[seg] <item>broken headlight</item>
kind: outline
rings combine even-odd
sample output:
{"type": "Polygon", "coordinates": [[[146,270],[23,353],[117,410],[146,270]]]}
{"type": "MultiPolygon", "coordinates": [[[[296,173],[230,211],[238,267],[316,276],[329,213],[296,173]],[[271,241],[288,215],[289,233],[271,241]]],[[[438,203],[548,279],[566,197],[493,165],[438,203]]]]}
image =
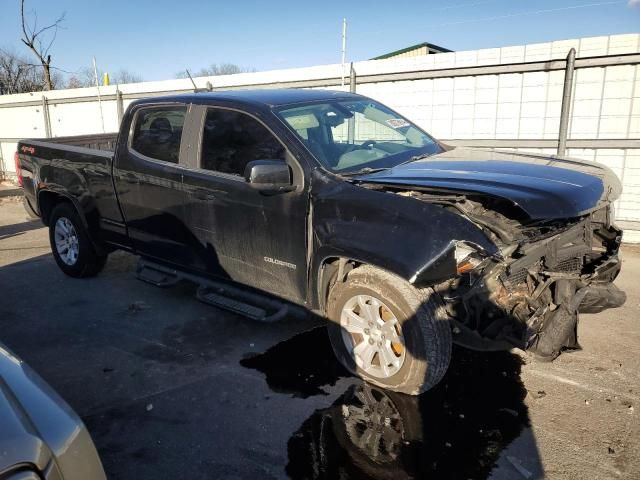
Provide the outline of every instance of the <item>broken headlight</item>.
{"type": "Polygon", "coordinates": [[[470,272],[479,266],[487,256],[478,248],[474,247],[474,246],[464,242],[458,242],[455,246],[455,251],[456,271],[458,275],[470,272]]]}

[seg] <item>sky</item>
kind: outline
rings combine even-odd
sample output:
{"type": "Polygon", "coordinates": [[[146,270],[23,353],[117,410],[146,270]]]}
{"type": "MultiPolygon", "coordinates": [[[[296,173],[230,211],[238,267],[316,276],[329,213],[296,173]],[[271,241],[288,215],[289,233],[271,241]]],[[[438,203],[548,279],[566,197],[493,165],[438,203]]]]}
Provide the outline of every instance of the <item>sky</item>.
{"type": "MultiPolygon", "coordinates": [[[[454,0],[450,2],[427,0],[362,1],[322,0],[317,2],[285,0],[260,1],[256,0],[109,0],[26,0],[26,10],[32,22],[37,14],[38,26],[43,26],[66,14],[51,51],[52,65],[65,72],[75,72],[89,65],[95,55],[100,69],[113,72],[123,68],[140,75],[146,80],[170,79],[186,68],[196,71],[213,63],[231,63],[260,71],[340,62],[342,17],[348,21],[347,61],[363,60],[421,42],[428,42],[453,50],[469,50],[592,36],[640,32],[640,0],[543,0],[534,2],[521,0],[454,0]]],[[[20,41],[20,0],[0,0],[0,48],[29,56],[30,52],[20,41]]]]}

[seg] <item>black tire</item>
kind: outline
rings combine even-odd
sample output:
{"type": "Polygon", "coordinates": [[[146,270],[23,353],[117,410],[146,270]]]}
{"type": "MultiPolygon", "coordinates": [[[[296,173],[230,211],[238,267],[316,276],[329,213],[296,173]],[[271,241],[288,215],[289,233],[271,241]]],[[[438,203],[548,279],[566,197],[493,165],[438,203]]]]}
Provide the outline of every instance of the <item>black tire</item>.
{"type": "Polygon", "coordinates": [[[104,267],[107,259],[107,255],[101,255],[97,254],[89,238],[88,234],[76,209],[69,203],[61,203],[55,207],[51,214],[49,221],[49,236],[51,248],[54,258],[59,268],[67,275],[78,278],[89,277],[97,275],[104,267]],[[60,218],[65,218],[69,220],[75,230],[77,238],[78,250],[78,255],[76,260],[73,264],[69,264],[63,260],[56,246],[55,235],[55,226],[60,218]]]}
{"type": "Polygon", "coordinates": [[[442,378],[446,372],[451,358],[452,338],[450,323],[441,301],[431,289],[419,290],[401,278],[387,272],[368,266],[361,266],[351,271],[344,282],[339,281],[331,288],[327,304],[327,315],[329,319],[329,335],[333,349],[339,361],[350,371],[368,382],[390,390],[411,395],[417,395],[434,387],[442,378]],[[343,338],[340,316],[347,301],[357,295],[369,295],[382,301],[398,319],[405,344],[405,357],[401,367],[395,374],[385,378],[376,377],[368,374],[357,365],[343,338]]]}

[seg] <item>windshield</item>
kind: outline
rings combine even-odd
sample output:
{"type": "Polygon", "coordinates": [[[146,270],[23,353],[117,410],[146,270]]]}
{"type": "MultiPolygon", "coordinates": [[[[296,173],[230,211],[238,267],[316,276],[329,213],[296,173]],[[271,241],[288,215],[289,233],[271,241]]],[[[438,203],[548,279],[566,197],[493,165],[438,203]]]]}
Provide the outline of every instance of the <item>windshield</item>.
{"type": "Polygon", "coordinates": [[[300,138],[323,166],[334,173],[347,174],[370,169],[389,168],[405,162],[416,156],[425,156],[442,151],[440,146],[427,134],[418,127],[385,106],[370,99],[317,103],[280,109],[277,113],[300,138]]]}

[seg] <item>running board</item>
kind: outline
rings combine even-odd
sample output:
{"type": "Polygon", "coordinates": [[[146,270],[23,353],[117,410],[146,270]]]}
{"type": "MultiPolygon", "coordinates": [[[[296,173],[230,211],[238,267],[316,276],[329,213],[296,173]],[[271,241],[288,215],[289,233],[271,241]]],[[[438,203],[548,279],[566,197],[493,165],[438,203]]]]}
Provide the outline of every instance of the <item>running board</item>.
{"type": "Polygon", "coordinates": [[[182,280],[187,280],[198,284],[197,299],[203,302],[244,316],[257,321],[268,323],[275,322],[284,318],[295,310],[290,309],[287,303],[256,292],[249,289],[233,285],[229,283],[213,280],[173,269],[144,259],[140,259],[136,271],[136,278],[159,287],[168,287],[176,284],[182,280]]]}
{"type": "Polygon", "coordinates": [[[140,280],[158,287],[166,288],[177,284],[181,279],[177,271],[173,271],[142,260],[140,260],[136,268],[136,277],[140,280]]]}
{"type": "Polygon", "coordinates": [[[198,289],[197,296],[200,301],[244,316],[254,320],[266,323],[274,322],[282,319],[287,315],[288,311],[287,305],[249,292],[245,292],[233,286],[226,286],[214,287],[201,285],[198,289]]]}

